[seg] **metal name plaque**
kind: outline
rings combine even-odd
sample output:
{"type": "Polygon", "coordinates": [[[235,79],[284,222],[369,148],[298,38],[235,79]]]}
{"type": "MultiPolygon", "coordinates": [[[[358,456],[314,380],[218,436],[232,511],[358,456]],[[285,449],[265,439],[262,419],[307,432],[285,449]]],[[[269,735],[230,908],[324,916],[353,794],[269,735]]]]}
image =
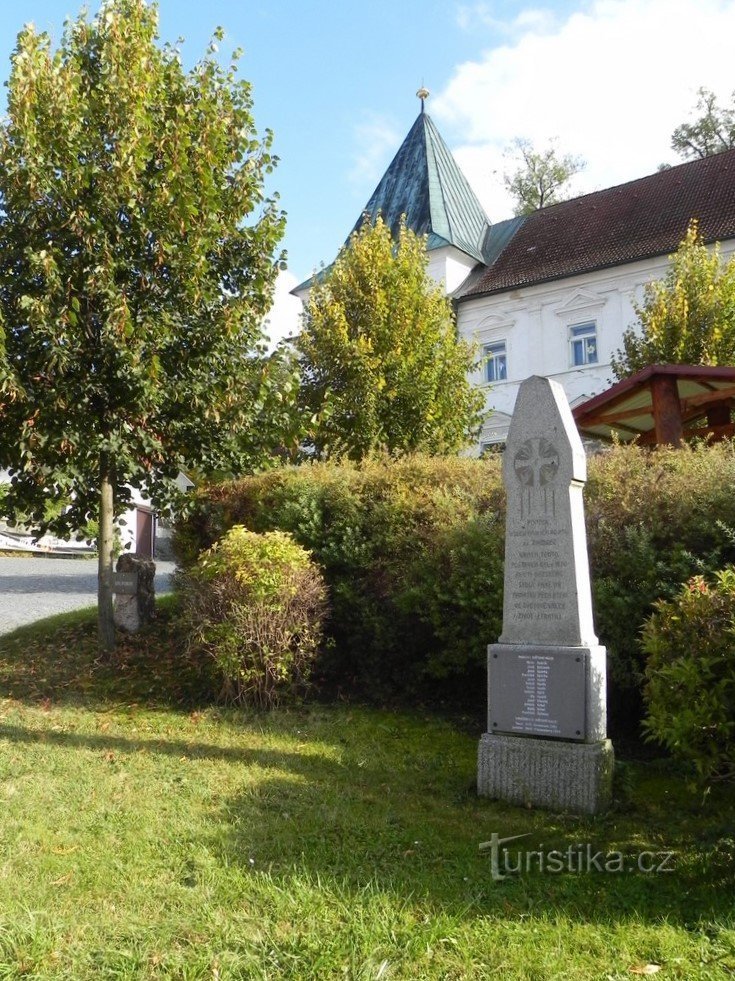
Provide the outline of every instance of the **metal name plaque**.
{"type": "Polygon", "coordinates": [[[113,577],[113,589],[116,594],[121,595],[136,595],[138,587],[138,573],[134,572],[132,573],[115,573],[113,577]]]}
{"type": "Polygon", "coordinates": [[[583,740],[585,736],[585,721],[587,652],[549,648],[496,645],[490,645],[488,660],[488,675],[489,731],[495,733],[521,734],[570,740],[583,740]]]}

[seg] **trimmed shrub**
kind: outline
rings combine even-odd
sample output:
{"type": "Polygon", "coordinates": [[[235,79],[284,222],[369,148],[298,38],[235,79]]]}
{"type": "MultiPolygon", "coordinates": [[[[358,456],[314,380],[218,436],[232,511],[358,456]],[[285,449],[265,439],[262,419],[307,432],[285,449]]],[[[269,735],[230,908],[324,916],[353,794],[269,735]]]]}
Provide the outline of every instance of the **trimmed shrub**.
{"type": "MultiPolygon", "coordinates": [[[[482,707],[487,644],[496,641],[501,631],[505,510],[499,456],[482,459],[411,457],[368,461],[363,464],[323,463],[287,468],[199,490],[191,517],[178,526],[176,540],[180,560],[190,562],[235,523],[256,531],[285,530],[314,555],[329,584],[333,611],[327,628],[334,643],[329,659],[320,661],[329,680],[378,698],[397,693],[446,695],[454,684],[468,709],[482,707]]],[[[641,716],[644,661],[638,635],[657,598],[671,599],[690,576],[712,572],[735,560],[732,529],[735,525],[735,450],[732,443],[673,450],[665,447],[654,452],[622,445],[589,460],[585,503],[597,632],[608,649],[611,729],[616,736],[624,727],[636,728],[641,716]]]]}
{"type": "Polygon", "coordinates": [[[486,462],[467,459],[412,456],[395,460],[387,458],[358,463],[317,463],[283,469],[208,488],[199,493],[192,518],[178,528],[175,541],[180,561],[189,562],[229,526],[241,523],[258,532],[276,528],[288,532],[313,554],[330,586],[332,654],[319,662],[330,683],[381,698],[403,691],[417,692],[427,677],[448,677],[468,670],[477,672],[476,689],[481,691],[488,618],[495,634],[502,615],[503,496],[498,459],[486,462]],[[490,555],[493,580],[472,554],[490,555]],[[465,617],[461,636],[457,637],[456,611],[465,617]],[[473,530],[471,549],[466,540],[470,526],[473,530]]]}
{"type": "Polygon", "coordinates": [[[675,756],[693,765],[699,778],[705,782],[719,778],[735,781],[735,569],[729,568],[715,573],[714,583],[701,576],[694,577],[669,601],[658,601],[643,630],[642,643],[647,656],[645,698],[648,714],[643,727],[649,736],[665,746],[675,756]]]}
{"type": "Polygon", "coordinates": [[[186,571],[177,574],[177,588],[182,598],[182,616],[187,632],[187,645],[190,656],[210,658],[221,681],[221,694],[224,701],[267,707],[274,705],[283,695],[304,692],[322,635],[322,623],[326,609],[326,588],[322,577],[307,552],[288,535],[280,532],[257,534],[238,525],[233,527],[186,571]]]}
{"type": "Polygon", "coordinates": [[[645,656],[640,644],[640,632],[657,599],[672,599],[693,575],[710,575],[735,559],[735,549],[732,530],[735,526],[735,444],[728,442],[711,445],[701,444],[679,448],[660,447],[653,451],[633,446],[619,446],[589,460],[589,480],[584,494],[597,634],[608,649],[609,691],[609,712],[613,733],[635,730],[642,716],[645,656]]]}

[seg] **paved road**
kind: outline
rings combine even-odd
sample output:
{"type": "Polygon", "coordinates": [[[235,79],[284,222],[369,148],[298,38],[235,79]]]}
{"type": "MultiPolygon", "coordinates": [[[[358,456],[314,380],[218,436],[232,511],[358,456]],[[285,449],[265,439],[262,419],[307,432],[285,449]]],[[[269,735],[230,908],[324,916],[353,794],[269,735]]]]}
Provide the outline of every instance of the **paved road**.
{"type": "MultiPolygon", "coordinates": [[[[51,615],[96,604],[97,580],[97,562],[91,559],[29,558],[11,558],[0,556],[0,634],[8,632],[20,626],[51,615]]],[[[170,592],[170,576],[175,567],[173,562],[158,562],[156,574],[156,589],[158,593],[170,592]]]]}

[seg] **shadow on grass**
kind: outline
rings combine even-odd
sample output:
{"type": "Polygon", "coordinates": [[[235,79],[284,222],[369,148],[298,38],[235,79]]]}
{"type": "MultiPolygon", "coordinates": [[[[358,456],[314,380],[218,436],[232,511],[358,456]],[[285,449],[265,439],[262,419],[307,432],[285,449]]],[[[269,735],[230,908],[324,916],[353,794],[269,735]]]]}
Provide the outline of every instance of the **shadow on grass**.
{"type": "Polygon", "coordinates": [[[732,833],[733,791],[720,790],[704,809],[682,789],[680,776],[659,765],[631,764],[627,777],[629,796],[604,817],[585,818],[527,810],[476,798],[473,787],[474,759],[472,740],[436,720],[369,710],[341,707],[249,717],[230,712],[210,718],[228,741],[234,731],[263,742],[253,748],[193,739],[139,738],[0,723],[0,739],[20,745],[47,746],[75,752],[159,755],[179,760],[210,760],[251,770],[244,790],[223,803],[197,832],[205,852],[216,855],[223,866],[240,867],[244,874],[265,872],[286,892],[312,886],[358,902],[369,892],[393,896],[406,904],[461,918],[484,917],[521,920],[529,916],[601,924],[610,929],[631,922],[679,925],[696,932],[734,927],[735,849],[732,833]],[[517,853],[570,849],[579,860],[589,845],[593,854],[623,853],[627,869],[644,850],[660,862],[664,852],[673,852],[668,873],[581,871],[577,860],[572,871],[541,874],[534,858],[529,870],[494,882],[487,853],[478,847],[493,834],[529,836],[510,846],[512,865],[517,853]],[[268,739],[290,737],[284,748],[268,746],[268,739]]]}
{"type": "Polygon", "coordinates": [[[436,748],[433,773],[425,749],[408,742],[394,758],[398,768],[362,761],[349,752],[339,769],[314,768],[306,785],[279,778],[268,780],[259,793],[233,797],[211,823],[216,830],[207,846],[219,851],[223,861],[248,867],[252,860],[286,888],[308,876],[357,897],[370,884],[378,890],[460,917],[549,918],[600,924],[611,928],[631,922],[677,925],[696,932],[735,928],[735,831],[732,820],[735,793],[723,791],[704,809],[683,792],[681,800],[648,800],[649,793],[663,793],[661,787],[680,787],[680,776],[643,764],[634,764],[633,795],[602,818],[585,818],[526,810],[475,797],[473,760],[460,770],[447,770],[440,748],[436,748]],[[488,852],[479,848],[494,832],[501,836],[528,835],[508,845],[511,868],[530,860],[529,868],[494,882],[488,852]],[[539,871],[539,859],[528,854],[539,850],[572,853],[571,865],[559,872],[539,871]],[[604,871],[606,859],[621,853],[624,871],[604,871]],[[642,871],[636,863],[643,852],[644,869],[662,866],[662,872],[642,871]],[[603,870],[588,862],[588,855],[596,857],[603,870]]]}
{"type": "Polygon", "coordinates": [[[97,607],[55,615],[0,636],[0,695],[31,704],[49,700],[56,704],[84,705],[90,708],[113,703],[142,703],[157,707],[193,707],[211,703],[213,683],[211,678],[184,656],[182,639],[177,625],[175,596],[165,596],[157,598],[156,619],[133,637],[117,632],[117,650],[109,661],[100,659],[97,646],[97,607]]]}
{"type": "Polygon", "coordinates": [[[13,743],[41,746],[51,746],[72,751],[80,749],[94,752],[132,755],[142,753],[168,756],[178,759],[199,759],[241,764],[269,769],[286,770],[317,781],[328,781],[333,769],[328,760],[317,754],[304,754],[273,749],[253,749],[225,746],[192,740],[174,740],[155,737],[134,739],[109,734],[66,732],[55,729],[31,728],[0,722],[0,739],[13,743]]]}
{"type": "MultiPolygon", "coordinates": [[[[474,792],[475,740],[436,719],[339,706],[251,717],[224,712],[216,721],[223,730],[255,730],[254,736],[289,736],[288,748],[222,746],[198,740],[147,738],[30,728],[8,722],[0,724],[0,737],[19,745],[46,744],[76,751],[156,754],[210,760],[260,769],[245,789],[220,807],[198,833],[203,844],[223,862],[249,873],[266,872],[287,891],[305,880],[356,899],[369,889],[398,896],[403,902],[464,917],[571,919],[614,927],[632,921],[677,925],[699,932],[735,925],[732,896],[735,886],[734,791],[721,789],[705,807],[687,794],[680,776],[652,764],[629,764],[624,797],[607,816],[591,819],[536,812],[478,799],[474,792]],[[593,854],[620,852],[630,859],[642,852],[673,852],[672,873],[579,871],[541,874],[532,862],[531,870],[494,882],[488,858],[478,847],[495,832],[501,836],[529,835],[518,844],[521,852],[591,846],[593,854]],[[320,746],[300,748],[302,726],[320,746]]],[[[161,604],[160,619],[133,641],[122,641],[113,664],[98,663],[94,616],[63,618],[0,638],[0,692],[24,703],[82,704],[89,709],[112,703],[181,709],[207,701],[202,677],[190,671],[177,643],[172,602],[161,604]]]]}

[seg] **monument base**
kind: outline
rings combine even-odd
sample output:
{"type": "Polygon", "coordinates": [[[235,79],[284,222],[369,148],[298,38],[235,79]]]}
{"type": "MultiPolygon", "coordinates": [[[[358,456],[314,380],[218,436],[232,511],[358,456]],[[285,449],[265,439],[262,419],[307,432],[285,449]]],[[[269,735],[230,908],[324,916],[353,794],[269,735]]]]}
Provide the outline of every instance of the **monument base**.
{"type": "Polygon", "coordinates": [[[610,739],[593,743],[577,743],[530,737],[486,733],[481,738],[478,755],[478,794],[519,805],[534,806],[583,814],[596,814],[605,810],[611,802],[614,755],[610,739]]]}

